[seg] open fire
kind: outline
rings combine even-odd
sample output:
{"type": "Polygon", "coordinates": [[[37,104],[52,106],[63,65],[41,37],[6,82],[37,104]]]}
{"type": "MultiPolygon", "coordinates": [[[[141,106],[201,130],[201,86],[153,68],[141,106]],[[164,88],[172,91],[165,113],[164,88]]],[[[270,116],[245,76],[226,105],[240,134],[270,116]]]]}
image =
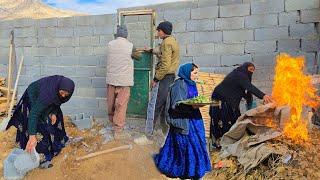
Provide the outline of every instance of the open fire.
{"type": "Polygon", "coordinates": [[[312,84],[312,77],[304,74],[304,57],[293,57],[284,53],[277,56],[276,61],[275,73],[273,85],[272,96],[277,106],[289,105],[291,112],[290,119],[287,120],[285,126],[283,130],[285,136],[291,139],[297,143],[301,143],[309,140],[307,124],[307,120],[302,118],[302,110],[304,106],[316,107],[318,102],[317,100],[316,89],[312,84]]]}

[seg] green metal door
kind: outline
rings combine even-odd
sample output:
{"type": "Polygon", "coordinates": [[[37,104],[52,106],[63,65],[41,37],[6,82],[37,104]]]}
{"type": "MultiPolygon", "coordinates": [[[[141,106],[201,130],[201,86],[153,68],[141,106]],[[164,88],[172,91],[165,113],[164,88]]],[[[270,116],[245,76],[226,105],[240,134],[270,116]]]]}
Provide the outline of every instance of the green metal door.
{"type": "Polygon", "coordinates": [[[135,117],[145,117],[147,113],[147,106],[149,98],[149,93],[150,75],[152,67],[152,57],[151,53],[143,52],[140,60],[135,60],[134,63],[134,85],[131,89],[131,94],[127,112],[128,116],[135,117]]]}

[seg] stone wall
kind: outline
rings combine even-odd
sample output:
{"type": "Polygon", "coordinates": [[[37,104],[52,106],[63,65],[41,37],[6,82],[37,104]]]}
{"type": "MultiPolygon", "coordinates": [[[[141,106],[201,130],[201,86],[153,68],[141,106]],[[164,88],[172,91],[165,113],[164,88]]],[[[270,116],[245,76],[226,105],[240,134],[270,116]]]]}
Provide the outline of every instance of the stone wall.
{"type": "MultiPolygon", "coordinates": [[[[181,50],[181,63],[193,61],[200,66],[202,71],[228,74],[237,65],[247,61],[252,61],[258,67],[254,77],[254,83],[265,92],[270,93],[272,84],[275,56],[281,52],[286,52],[292,55],[304,55],[306,59],[306,66],[309,73],[318,73],[318,65],[320,61],[319,51],[320,11],[319,0],[196,0],[184,2],[170,3],[151,6],[139,7],[119,10],[128,10],[154,8],[157,13],[157,24],[165,19],[174,23],[174,35],[178,39],[181,50]]],[[[107,42],[112,40],[117,22],[117,18],[115,14],[106,15],[59,18],[38,20],[24,19],[0,22],[0,75],[5,76],[8,58],[9,34],[12,29],[15,33],[16,52],[19,58],[23,52],[25,59],[25,64],[19,86],[19,95],[23,92],[29,83],[43,76],[58,74],[66,75],[76,81],[76,91],[71,101],[63,106],[64,110],[70,113],[87,112],[98,117],[105,117],[105,76],[106,46],[107,42]]],[[[127,17],[125,21],[129,30],[129,39],[138,47],[148,46],[150,37],[150,19],[146,16],[137,16],[133,17],[127,17]]]]}

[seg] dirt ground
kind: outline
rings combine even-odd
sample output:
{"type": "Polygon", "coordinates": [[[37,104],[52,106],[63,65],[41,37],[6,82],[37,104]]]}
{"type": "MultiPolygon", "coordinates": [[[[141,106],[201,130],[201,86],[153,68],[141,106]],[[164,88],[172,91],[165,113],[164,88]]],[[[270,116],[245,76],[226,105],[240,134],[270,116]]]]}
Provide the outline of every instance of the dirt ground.
{"type": "MultiPolygon", "coordinates": [[[[156,153],[159,149],[157,145],[136,145],[132,140],[122,141],[113,141],[103,144],[103,139],[98,132],[101,128],[101,127],[96,126],[90,130],[83,132],[78,130],[70,122],[66,122],[66,130],[69,137],[84,137],[84,141],[90,148],[85,147],[81,142],[70,144],[57,156],[53,160],[53,167],[49,169],[36,169],[28,173],[25,179],[30,180],[37,180],[43,179],[52,180],[56,179],[85,180],[113,179],[117,180],[126,179],[134,180],[153,179],[161,180],[166,178],[157,171],[152,159],[152,154],[156,153]],[[81,161],[76,161],[75,159],[93,152],[99,151],[120,146],[127,144],[132,144],[134,149],[128,150],[123,150],[95,157],[81,161]]],[[[1,151],[0,156],[0,160],[2,163],[7,156],[15,146],[14,140],[15,128],[11,128],[10,130],[4,133],[0,133],[0,137],[1,141],[0,146],[1,151]]],[[[3,165],[1,162],[0,167],[0,179],[3,179],[3,165]]]]}

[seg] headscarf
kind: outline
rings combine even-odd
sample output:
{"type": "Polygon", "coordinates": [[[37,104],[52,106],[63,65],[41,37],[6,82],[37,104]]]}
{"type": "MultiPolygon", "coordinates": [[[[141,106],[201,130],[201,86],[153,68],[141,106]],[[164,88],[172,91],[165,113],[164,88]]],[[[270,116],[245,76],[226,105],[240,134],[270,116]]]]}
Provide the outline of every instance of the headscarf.
{"type": "Polygon", "coordinates": [[[39,99],[43,104],[48,105],[52,105],[52,104],[60,106],[62,104],[68,101],[71,97],[74,91],[75,86],[74,82],[70,79],[66,77],[58,75],[53,75],[55,76],[50,76],[42,78],[43,79],[38,80],[40,85],[39,99]],[[64,98],[60,97],[59,90],[64,90],[70,93],[70,95],[64,98]]]}
{"type": "Polygon", "coordinates": [[[248,72],[248,67],[251,66],[255,67],[253,63],[249,62],[246,62],[244,63],[240,66],[232,71],[227,77],[229,76],[230,77],[238,76],[248,79],[251,83],[252,79],[252,75],[253,73],[249,71],[248,72]]]}
{"type": "Polygon", "coordinates": [[[117,29],[116,37],[118,37],[127,38],[128,36],[128,31],[126,26],[125,25],[121,25],[119,26],[118,24],[117,29]]]}
{"type": "Polygon", "coordinates": [[[188,63],[181,65],[179,69],[178,76],[183,79],[184,79],[186,83],[188,83],[190,85],[196,86],[196,85],[195,81],[191,80],[190,76],[191,76],[192,69],[193,65],[193,63],[188,63]]]}

